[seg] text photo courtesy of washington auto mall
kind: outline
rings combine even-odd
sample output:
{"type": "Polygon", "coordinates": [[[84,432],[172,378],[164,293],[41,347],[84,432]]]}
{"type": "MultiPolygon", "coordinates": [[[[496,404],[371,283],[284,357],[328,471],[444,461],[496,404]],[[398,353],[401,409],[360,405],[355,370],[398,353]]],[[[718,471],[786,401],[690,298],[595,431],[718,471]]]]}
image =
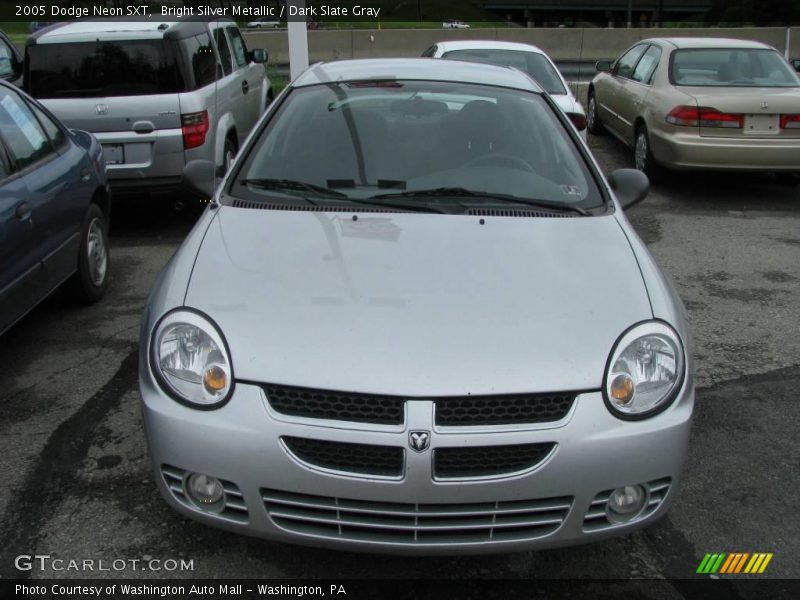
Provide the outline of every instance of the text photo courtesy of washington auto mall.
{"type": "Polygon", "coordinates": [[[0,596],[4,598],[505,598],[782,600],[800,598],[800,1],[790,0],[68,0],[0,2],[0,596]]]}

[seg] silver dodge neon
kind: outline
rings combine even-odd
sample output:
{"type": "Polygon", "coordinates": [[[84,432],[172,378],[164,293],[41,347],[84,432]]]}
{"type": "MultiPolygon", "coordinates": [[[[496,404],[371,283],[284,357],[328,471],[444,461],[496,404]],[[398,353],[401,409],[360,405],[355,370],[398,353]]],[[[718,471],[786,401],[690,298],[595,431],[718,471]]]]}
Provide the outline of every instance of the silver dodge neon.
{"type": "Polygon", "coordinates": [[[605,178],[570,122],[533,80],[512,68],[462,62],[415,59],[346,61],[312,66],[276,99],[244,145],[229,173],[213,190],[213,166],[197,160],[186,167],[185,184],[212,199],[208,208],[159,277],[147,305],[141,339],[140,384],[147,437],[157,485],[168,504],[184,515],[226,530],[294,543],[393,553],[438,554],[504,552],[581,543],[630,532],[663,516],[678,491],[695,398],[684,306],[622,211],[647,195],[648,181],[640,171],[622,169],[605,178]]]}

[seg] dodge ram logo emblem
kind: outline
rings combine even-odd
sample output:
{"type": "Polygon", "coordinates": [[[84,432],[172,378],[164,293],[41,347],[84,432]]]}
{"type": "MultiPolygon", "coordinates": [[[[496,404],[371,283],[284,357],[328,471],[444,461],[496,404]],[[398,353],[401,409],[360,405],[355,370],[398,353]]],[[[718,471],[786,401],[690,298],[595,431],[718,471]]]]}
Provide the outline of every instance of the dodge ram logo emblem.
{"type": "Polygon", "coordinates": [[[767,101],[761,101],[760,106],[761,109],[763,110],[767,110],[769,107],[769,105],[767,101]]]}
{"type": "Polygon", "coordinates": [[[411,449],[417,452],[422,452],[428,449],[430,442],[430,431],[411,431],[409,434],[409,445],[411,449]]]}
{"type": "Polygon", "coordinates": [[[96,111],[97,115],[104,115],[108,114],[108,105],[104,104],[97,104],[96,107],[96,111]]]}

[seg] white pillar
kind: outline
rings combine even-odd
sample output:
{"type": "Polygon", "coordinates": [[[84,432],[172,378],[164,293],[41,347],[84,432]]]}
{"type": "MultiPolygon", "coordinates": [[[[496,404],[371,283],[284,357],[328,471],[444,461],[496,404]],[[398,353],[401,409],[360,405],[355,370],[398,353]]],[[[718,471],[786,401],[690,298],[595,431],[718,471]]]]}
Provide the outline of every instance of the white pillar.
{"type": "MultiPolygon", "coordinates": [[[[294,21],[287,18],[288,41],[290,64],[290,78],[293,80],[303,72],[309,65],[307,30],[307,26],[305,20],[300,20],[294,21]]],[[[287,11],[290,5],[301,9],[305,9],[305,0],[290,0],[287,4],[287,11]]]]}

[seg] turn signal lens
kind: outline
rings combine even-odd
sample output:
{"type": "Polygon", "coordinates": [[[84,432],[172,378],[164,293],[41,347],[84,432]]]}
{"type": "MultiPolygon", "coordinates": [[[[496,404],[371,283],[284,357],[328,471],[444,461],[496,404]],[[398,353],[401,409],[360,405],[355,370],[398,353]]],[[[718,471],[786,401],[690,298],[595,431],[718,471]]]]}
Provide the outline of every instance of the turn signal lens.
{"type": "Polygon", "coordinates": [[[210,394],[215,394],[225,389],[227,382],[227,372],[219,365],[215,364],[209,366],[204,373],[203,381],[206,389],[210,394]]]}
{"type": "Polygon", "coordinates": [[[615,377],[612,382],[610,388],[611,396],[616,403],[620,405],[627,405],[632,400],[635,389],[634,383],[630,376],[626,374],[620,374],[615,377]]]}

